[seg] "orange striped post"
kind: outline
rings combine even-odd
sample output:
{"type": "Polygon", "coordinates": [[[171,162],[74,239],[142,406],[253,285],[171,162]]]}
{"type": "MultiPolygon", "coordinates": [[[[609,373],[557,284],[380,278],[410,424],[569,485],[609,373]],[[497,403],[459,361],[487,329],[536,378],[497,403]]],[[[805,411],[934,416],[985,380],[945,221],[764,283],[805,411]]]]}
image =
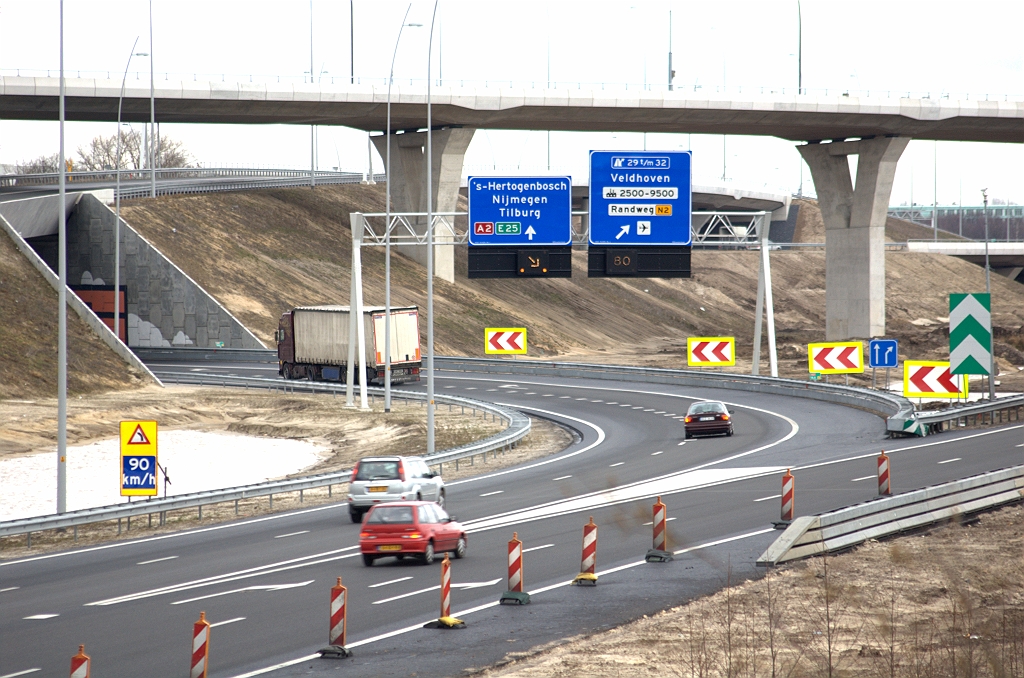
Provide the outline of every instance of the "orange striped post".
{"type": "Polygon", "coordinates": [[[788,522],[792,521],[794,517],[795,493],[795,488],[794,477],[788,468],[783,478],[782,483],[781,514],[781,521],[788,522]]]}
{"type": "Polygon", "coordinates": [[[595,572],[596,566],[597,526],[590,516],[589,523],[584,526],[583,531],[583,543],[581,565],[581,570],[572,583],[576,585],[595,586],[597,582],[598,578],[595,572]]]}
{"type": "Polygon", "coordinates": [[[207,678],[210,630],[211,626],[205,618],[205,612],[201,612],[199,620],[193,624],[192,656],[190,678],[207,678]]]}
{"type": "Polygon", "coordinates": [[[884,496],[891,495],[889,457],[885,454],[883,449],[877,459],[878,496],[884,496]]]}
{"type": "Polygon", "coordinates": [[[666,505],[661,500],[659,495],[656,502],[652,507],[653,543],[653,548],[648,551],[645,558],[646,562],[667,562],[673,560],[673,555],[667,551],[667,533],[666,529],[667,515],[666,505]]]}
{"type": "Polygon", "coordinates": [[[461,620],[451,616],[451,564],[447,552],[442,562],[440,594],[441,614],[437,621],[429,622],[423,626],[426,628],[465,628],[466,624],[461,620]]]}
{"type": "Polygon", "coordinates": [[[71,658],[70,678],[90,678],[91,662],[91,658],[84,653],[84,645],[79,645],[78,653],[71,658]]]}
{"type": "Polygon", "coordinates": [[[508,590],[500,597],[499,604],[527,604],[531,601],[529,594],[523,591],[522,543],[518,538],[518,533],[514,532],[513,537],[508,543],[508,590]]]}
{"type": "Polygon", "coordinates": [[[342,658],[352,656],[352,652],[346,648],[347,618],[347,588],[343,586],[341,577],[337,577],[337,584],[331,588],[330,600],[329,645],[318,651],[322,657],[333,658],[342,658]]]}

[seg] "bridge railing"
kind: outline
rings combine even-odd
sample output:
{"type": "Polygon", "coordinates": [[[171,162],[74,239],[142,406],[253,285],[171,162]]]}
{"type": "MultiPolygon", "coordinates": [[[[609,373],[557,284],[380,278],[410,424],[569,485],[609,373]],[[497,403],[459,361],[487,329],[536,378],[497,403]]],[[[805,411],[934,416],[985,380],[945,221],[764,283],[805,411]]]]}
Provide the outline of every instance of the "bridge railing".
{"type": "MultiPolygon", "coordinates": [[[[310,180],[310,170],[271,168],[157,168],[156,173],[157,181],[192,179],[242,178],[249,179],[268,179],[289,178],[310,180]]],[[[59,183],[60,173],[19,174],[8,174],[0,175],[0,187],[55,186],[59,183]]],[[[116,169],[91,171],[73,171],[65,174],[66,181],[71,184],[116,182],[117,178],[116,169]]],[[[341,178],[348,180],[360,180],[365,176],[361,173],[317,170],[314,174],[318,182],[341,178]]],[[[143,181],[151,179],[152,169],[121,169],[121,182],[143,181]]]]}

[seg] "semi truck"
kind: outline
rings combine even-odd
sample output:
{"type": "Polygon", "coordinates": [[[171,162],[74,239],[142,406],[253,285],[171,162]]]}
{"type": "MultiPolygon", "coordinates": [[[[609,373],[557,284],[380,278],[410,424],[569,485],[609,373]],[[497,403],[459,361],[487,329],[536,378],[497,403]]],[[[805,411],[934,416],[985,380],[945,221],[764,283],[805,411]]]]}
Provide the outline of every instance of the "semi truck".
{"type": "MultiPolygon", "coordinates": [[[[311,381],[344,381],[347,377],[350,331],[350,310],[348,306],[324,305],[297,307],[281,315],[276,338],[279,362],[279,374],[286,379],[307,379],[311,381]]],[[[391,383],[419,381],[421,364],[420,338],[417,306],[391,308],[391,383]]],[[[357,359],[357,365],[362,364],[366,370],[367,383],[383,384],[385,377],[385,307],[363,307],[363,320],[365,336],[365,352],[362,360],[357,359]]],[[[358,341],[358,335],[351,338],[354,343],[358,341]]]]}

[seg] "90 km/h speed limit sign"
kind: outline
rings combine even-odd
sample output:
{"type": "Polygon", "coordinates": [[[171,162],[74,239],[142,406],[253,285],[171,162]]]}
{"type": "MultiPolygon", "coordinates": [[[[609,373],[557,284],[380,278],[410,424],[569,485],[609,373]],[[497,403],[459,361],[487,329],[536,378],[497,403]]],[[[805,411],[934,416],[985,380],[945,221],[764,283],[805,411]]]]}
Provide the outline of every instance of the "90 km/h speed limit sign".
{"type": "Polygon", "coordinates": [[[158,491],[157,486],[158,456],[157,449],[157,433],[158,425],[156,421],[121,421],[120,426],[120,496],[156,496],[158,491]]]}

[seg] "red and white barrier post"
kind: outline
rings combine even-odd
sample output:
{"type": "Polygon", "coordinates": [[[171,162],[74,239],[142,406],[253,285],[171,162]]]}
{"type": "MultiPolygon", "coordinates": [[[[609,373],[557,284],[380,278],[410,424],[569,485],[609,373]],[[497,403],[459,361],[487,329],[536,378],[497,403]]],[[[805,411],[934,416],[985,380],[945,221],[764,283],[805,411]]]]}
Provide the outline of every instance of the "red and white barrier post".
{"type": "Polygon", "coordinates": [[[656,502],[652,507],[653,543],[653,548],[648,551],[645,560],[648,562],[667,562],[673,560],[673,555],[667,549],[667,533],[666,529],[667,515],[666,505],[661,500],[659,495],[656,502]]]}
{"type": "Polygon", "coordinates": [[[877,459],[878,496],[884,496],[891,495],[889,457],[885,454],[883,449],[877,459]]]}
{"type": "Polygon", "coordinates": [[[794,519],[795,491],[794,477],[788,468],[783,478],[782,483],[781,512],[781,521],[786,522],[790,522],[794,519]]]}
{"type": "Polygon", "coordinates": [[[205,612],[201,612],[199,620],[193,624],[191,668],[190,678],[207,678],[209,647],[210,631],[211,625],[205,618],[205,612]]]}
{"type": "Polygon", "coordinates": [[[353,654],[346,646],[347,620],[346,615],[347,609],[347,588],[343,586],[341,577],[337,577],[337,584],[331,588],[330,609],[329,645],[318,651],[322,657],[338,658],[349,657],[353,654]]]}
{"type": "Polygon", "coordinates": [[[518,538],[518,533],[514,532],[513,537],[508,543],[508,590],[500,597],[499,604],[527,604],[531,601],[529,594],[523,591],[522,543],[518,538]]]}
{"type": "Polygon", "coordinates": [[[423,626],[426,628],[465,628],[465,622],[451,616],[451,564],[447,553],[442,561],[440,594],[441,612],[440,617],[435,621],[429,622],[423,626]]]}
{"type": "Polygon", "coordinates": [[[590,516],[589,523],[584,526],[583,531],[583,541],[581,565],[581,570],[572,583],[576,585],[595,586],[597,582],[598,578],[595,572],[596,566],[597,526],[590,516]]]}
{"type": "Polygon", "coordinates": [[[70,678],[90,678],[91,658],[84,653],[84,645],[79,645],[78,653],[71,658],[70,678]]]}

